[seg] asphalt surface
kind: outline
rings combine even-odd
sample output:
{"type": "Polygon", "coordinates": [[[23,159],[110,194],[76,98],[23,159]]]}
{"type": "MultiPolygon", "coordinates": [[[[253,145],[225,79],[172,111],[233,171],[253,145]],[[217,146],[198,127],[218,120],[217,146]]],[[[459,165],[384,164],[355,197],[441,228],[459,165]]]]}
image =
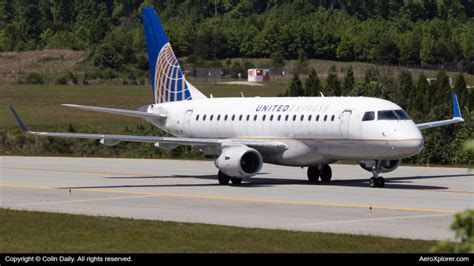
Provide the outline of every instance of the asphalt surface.
{"type": "Polygon", "coordinates": [[[383,174],[386,180],[385,188],[368,188],[368,178],[372,175],[356,165],[332,165],[333,181],[327,184],[309,184],[306,177],[306,169],[276,166],[265,164],[260,174],[239,186],[219,186],[216,177],[217,170],[211,161],[117,159],[37,157],[0,157],[0,207],[14,209],[125,217],[229,225],[246,227],[273,228],[293,230],[379,235],[401,238],[422,239],[455,240],[454,232],[448,229],[456,212],[474,208],[474,172],[462,168],[402,167],[391,173],[383,174]]]}

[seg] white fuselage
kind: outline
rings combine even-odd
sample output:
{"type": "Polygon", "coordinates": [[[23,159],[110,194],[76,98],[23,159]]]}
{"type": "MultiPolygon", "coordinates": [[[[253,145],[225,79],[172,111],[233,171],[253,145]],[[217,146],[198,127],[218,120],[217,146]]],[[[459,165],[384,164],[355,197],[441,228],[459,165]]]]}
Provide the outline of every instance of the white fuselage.
{"type": "Polygon", "coordinates": [[[196,100],[150,105],[147,111],[167,115],[166,122],[150,121],[160,128],[180,137],[261,140],[274,140],[287,144],[288,150],[278,153],[261,153],[265,162],[293,166],[310,166],[331,163],[338,160],[367,160],[371,159],[386,160],[405,158],[417,154],[423,147],[423,137],[412,119],[378,120],[377,111],[392,110],[402,110],[399,106],[389,101],[375,98],[359,97],[324,97],[264,98],[256,97],[254,98],[220,98],[196,100]],[[366,112],[374,112],[375,116],[373,120],[361,121],[366,112]]]}

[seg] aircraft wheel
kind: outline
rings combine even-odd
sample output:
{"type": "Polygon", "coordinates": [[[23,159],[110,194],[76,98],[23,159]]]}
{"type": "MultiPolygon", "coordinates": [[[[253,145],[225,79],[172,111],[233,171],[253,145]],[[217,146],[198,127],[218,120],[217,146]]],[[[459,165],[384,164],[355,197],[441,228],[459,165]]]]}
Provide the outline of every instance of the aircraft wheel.
{"type": "Polygon", "coordinates": [[[230,176],[229,176],[225,174],[221,171],[219,171],[218,174],[218,178],[219,184],[224,185],[225,185],[229,184],[230,179],[231,180],[230,176]]]}
{"type": "Polygon", "coordinates": [[[320,172],[319,167],[310,166],[312,167],[308,167],[307,174],[308,180],[312,183],[314,183],[318,181],[320,174],[320,172]]]}
{"type": "Polygon", "coordinates": [[[381,188],[385,186],[385,181],[383,177],[373,177],[369,179],[369,183],[370,187],[379,187],[381,188]]]}
{"type": "Polygon", "coordinates": [[[369,179],[369,186],[374,188],[377,187],[378,187],[378,180],[374,177],[373,177],[369,179]]]}
{"type": "Polygon", "coordinates": [[[230,179],[233,185],[240,185],[242,183],[243,179],[242,178],[238,178],[232,177],[230,179]]]}
{"type": "Polygon", "coordinates": [[[331,180],[332,176],[332,171],[330,166],[328,165],[323,165],[320,170],[320,176],[322,181],[325,182],[329,182],[331,180]]]}
{"type": "Polygon", "coordinates": [[[382,188],[383,187],[385,186],[385,181],[383,177],[378,177],[378,187],[382,188]]]}

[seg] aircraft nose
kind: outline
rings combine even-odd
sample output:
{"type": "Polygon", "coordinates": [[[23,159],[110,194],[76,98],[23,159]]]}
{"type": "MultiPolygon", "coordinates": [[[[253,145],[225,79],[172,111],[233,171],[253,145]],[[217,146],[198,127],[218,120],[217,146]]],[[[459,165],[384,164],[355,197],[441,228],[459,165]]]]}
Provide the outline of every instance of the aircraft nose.
{"type": "Polygon", "coordinates": [[[424,143],[423,136],[419,130],[416,126],[406,128],[396,141],[392,141],[390,144],[392,151],[393,151],[402,157],[409,157],[417,154],[423,149],[424,143]]]}

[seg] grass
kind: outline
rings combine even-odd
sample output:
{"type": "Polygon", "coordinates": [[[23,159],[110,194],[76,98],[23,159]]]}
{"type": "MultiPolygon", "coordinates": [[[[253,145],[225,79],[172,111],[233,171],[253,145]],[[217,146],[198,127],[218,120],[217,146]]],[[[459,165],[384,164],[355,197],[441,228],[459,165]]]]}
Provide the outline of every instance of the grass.
{"type": "Polygon", "coordinates": [[[2,222],[0,229],[0,253],[58,252],[62,253],[81,252],[92,253],[119,252],[142,253],[322,253],[389,253],[421,253],[427,252],[437,243],[433,241],[398,239],[382,237],[342,234],[286,231],[282,230],[252,229],[226,226],[142,220],[106,217],[23,211],[0,209],[0,215],[2,222]]]}
{"type": "MultiPolygon", "coordinates": [[[[140,106],[152,103],[152,95],[151,88],[147,86],[101,85],[77,85],[73,86],[41,85],[2,85],[0,91],[0,130],[14,130],[18,128],[16,121],[11,114],[8,106],[13,106],[28,126],[33,130],[48,130],[67,129],[70,122],[77,129],[82,131],[110,133],[122,130],[125,126],[132,128],[145,122],[139,119],[93,112],[83,111],[62,107],[61,104],[68,103],[119,108],[135,110],[140,106]]],[[[287,89],[287,82],[272,82],[260,87],[236,85],[206,84],[194,84],[206,95],[213,94],[214,97],[241,97],[241,91],[246,97],[259,96],[275,96],[287,89]]]]}
{"type": "Polygon", "coordinates": [[[76,51],[68,49],[46,49],[44,50],[36,51],[8,52],[0,53],[0,84],[3,85],[15,83],[22,77],[29,73],[33,73],[33,72],[52,75],[57,75],[65,70],[72,69],[78,64],[87,58],[88,54],[86,51],[76,51]]]}

